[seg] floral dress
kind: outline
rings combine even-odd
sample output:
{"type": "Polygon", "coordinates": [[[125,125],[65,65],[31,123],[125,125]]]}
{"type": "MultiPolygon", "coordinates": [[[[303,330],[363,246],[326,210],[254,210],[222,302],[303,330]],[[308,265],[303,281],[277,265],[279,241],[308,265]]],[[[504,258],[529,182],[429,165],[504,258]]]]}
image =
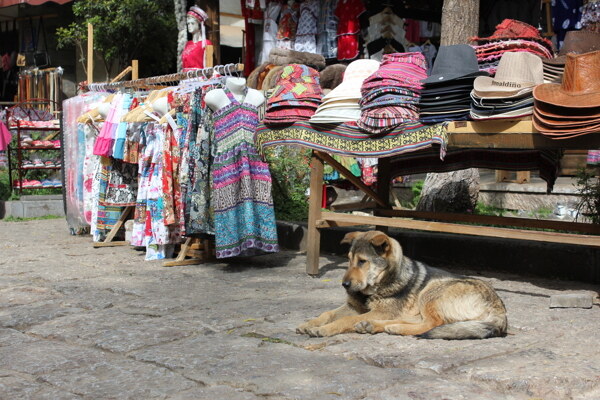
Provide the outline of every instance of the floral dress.
{"type": "Polygon", "coordinates": [[[263,46],[259,61],[260,64],[267,62],[269,59],[270,50],[276,45],[278,28],[277,21],[281,11],[282,6],[280,2],[276,1],[270,1],[264,13],[263,40],[263,46]]]}
{"type": "Polygon", "coordinates": [[[296,34],[298,19],[298,6],[295,2],[290,6],[288,3],[283,5],[280,17],[277,34],[277,47],[287,49],[292,49],[296,34]]]}

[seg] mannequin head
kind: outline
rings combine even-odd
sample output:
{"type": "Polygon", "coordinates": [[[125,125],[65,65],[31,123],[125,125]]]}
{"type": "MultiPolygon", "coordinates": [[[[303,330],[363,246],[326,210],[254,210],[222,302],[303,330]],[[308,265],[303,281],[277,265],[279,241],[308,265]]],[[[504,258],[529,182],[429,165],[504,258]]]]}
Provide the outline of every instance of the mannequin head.
{"type": "Polygon", "coordinates": [[[199,32],[200,32],[200,25],[199,21],[195,18],[190,16],[188,16],[186,22],[188,32],[192,34],[199,32]]]}

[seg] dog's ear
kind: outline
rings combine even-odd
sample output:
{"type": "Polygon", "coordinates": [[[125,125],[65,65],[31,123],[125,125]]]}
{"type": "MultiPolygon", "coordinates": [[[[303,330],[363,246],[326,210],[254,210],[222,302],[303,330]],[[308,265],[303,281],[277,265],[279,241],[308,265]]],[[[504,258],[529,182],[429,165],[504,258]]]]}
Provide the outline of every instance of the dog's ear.
{"type": "Polygon", "coordinates": [[[370,241],[374,248],[377,254],[381,256],[385,255],[389,252],[391,248],[390,239],[387,235],[381,232],[379,232],[372,237],[370,241]]]}
{"type": "Polygon", "coordinates": [[[340,243],[341,244],[351,244],[353,240],[359,236],[363,232],[351,232],[346,234],[340,243]]]}

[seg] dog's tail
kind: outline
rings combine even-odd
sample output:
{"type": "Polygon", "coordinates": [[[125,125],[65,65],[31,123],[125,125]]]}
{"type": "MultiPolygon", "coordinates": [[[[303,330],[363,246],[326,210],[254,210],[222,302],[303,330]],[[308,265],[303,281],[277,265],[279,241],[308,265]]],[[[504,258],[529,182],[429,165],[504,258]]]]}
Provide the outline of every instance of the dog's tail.
{"type": "Polygon", "coordinates": [[[416,336],[420,338],[433,339],[459,340],[464,339],[482,339],[494,337],[505,336],[506,334],[506,325],[487,321],[476,321],[464,321],[447,324],[436,327],[420,335],[416,336]]]}

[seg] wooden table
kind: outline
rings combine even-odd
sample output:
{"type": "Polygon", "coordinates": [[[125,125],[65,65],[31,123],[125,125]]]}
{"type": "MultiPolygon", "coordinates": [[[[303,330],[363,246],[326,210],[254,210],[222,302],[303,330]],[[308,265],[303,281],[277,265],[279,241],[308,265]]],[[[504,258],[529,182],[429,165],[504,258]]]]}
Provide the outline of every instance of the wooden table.
{"type": "MultiPolygon", "coordinates": [[[[444,213],[433,213],[399,210],[394,210],[389,201],[390,185],[379,185],[376,192],[372,190],[325,152],[312,151],[311,167],[307,251],[307,273],[312,275],[319,274],[320,229],[328,227],[368,225],[385,231],[388,227],[469,235],[572,244],[577,245],[600,247],[600,233],[600,226],[596,225],[570,222],[536,220],[532,219],[444,213]],[[369,202],[374,206],[374,216],[363,216],[322,210],[324,161],[330,165],[373,200],[369,202]],[[475,225],[474,224],[500,225],[571,231],[580,233],[560,233],[475,225]]],[[[520,121],[502,122],[451,122],[448,128],[449,136],[447,148],[525,149],[600,149],[600,133],[590,134],[570,139],[551,139],[540,134],[534,129],[532,121],[520,121]]],[[[390,182],[390,158],[379,158],[377,182],[390,182]]]]}

